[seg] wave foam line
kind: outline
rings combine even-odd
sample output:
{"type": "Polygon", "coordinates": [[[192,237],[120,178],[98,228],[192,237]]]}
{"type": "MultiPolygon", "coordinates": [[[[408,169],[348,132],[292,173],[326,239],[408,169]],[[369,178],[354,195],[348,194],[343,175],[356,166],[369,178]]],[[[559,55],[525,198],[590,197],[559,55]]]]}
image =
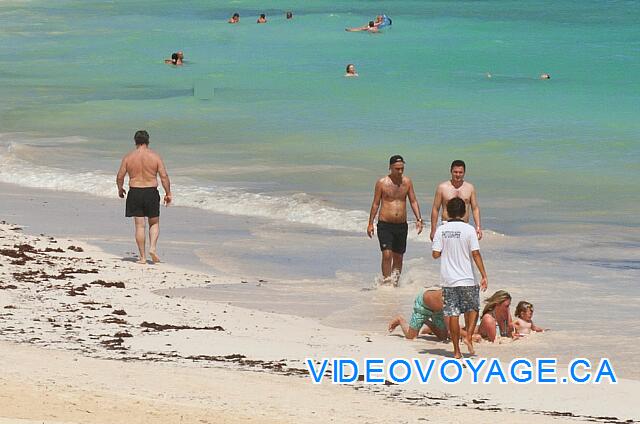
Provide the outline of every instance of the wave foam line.
{"type": "MultiPolygon", "coordinates": [[[[175,205],[199,208],[222,214],[258,217],[276,220],[284,220],[289,222],[315,225],[326,229],[353,232],[365,232],[368,214],[360,210],[350,210],[335,208],[305,193],[300,193],[289,196],[274,196],[248,192],[238,189],[214,187],[210,188],[173,184],[175,205]]],[[[37,165],[11,155],[11,146],[5,155],[0,154],[0,181],[32,188],[83,193],[101,197],[113,197],[117,196],[114,176],[95,172],[81,172],[75,173],[56,168],[37,165]]]]}

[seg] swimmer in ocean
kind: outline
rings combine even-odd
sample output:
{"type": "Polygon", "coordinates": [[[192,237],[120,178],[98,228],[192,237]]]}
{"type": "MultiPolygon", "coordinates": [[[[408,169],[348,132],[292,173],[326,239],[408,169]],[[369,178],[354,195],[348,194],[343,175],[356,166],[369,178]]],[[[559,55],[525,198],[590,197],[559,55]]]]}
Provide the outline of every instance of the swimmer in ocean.
{"type": "Polygon", "coordinates": [[[233,24],[239,23],[240,17],[239,13],[235,12],[232,16],[228,21],[228,23],[233,24]]]}
{"type": "Polygon", "coordinates": [[[346,67],[346,72],[344,76],[347,77],[357,77],[359,76],[355,68],[354,64],[348,64],[346,67]]]}
{"type": "Polygon", "coordinates": [[[183,58],[184,56],[181,50],[178,52],[174,53],[171,55],[171,59],[166,59],[163,61],[167,64],[171,64],[176,66],[180,66],[183,65],[183,58]]]}
{"type": "Polygon", "coordinates": [[[260,24],[267,23],[266,15],[264,14],[260,14],[259,19],[258,17],[257,23],[260,24]]]}
{"type": "Polygon", "coordinates": [[[358,32],[362,31],[373,32],[378,32],[378,29],[374,21],[370,21],[367,26],[351,28],[345,28],[345,31],[350,32],[358,32]]]}

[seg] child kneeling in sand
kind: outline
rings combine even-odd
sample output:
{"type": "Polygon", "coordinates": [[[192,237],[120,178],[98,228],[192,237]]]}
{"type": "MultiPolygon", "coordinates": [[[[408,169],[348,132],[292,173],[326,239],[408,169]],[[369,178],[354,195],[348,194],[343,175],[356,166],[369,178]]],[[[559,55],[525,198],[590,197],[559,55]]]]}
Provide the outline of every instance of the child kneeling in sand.
{"type": "Polygon", "coordinates": [[[399,315],[391,320],[388,328],[389,332],[393,332],[397,326],[400,326],[406,338],[410,340],[415,339],[419,333],[422,327],[426,324],[433,334],[441,340],[447,340],[448,336],[448,332],[445,323],[443,311],[443,297],[441,288],[429,288],[417,296],[414,303],[413,312],[408,324],[403,316],[399,315]]]}
{"type": "Polygon", "coordinates": [[[527,335],[532,332],[543,332],[545,329],[535,326],[532,320],[534,309],[532,304],[526,301],[522,301],[518,303],[515,312],[516,319],[512,322],[518,335],[527,335]]]}

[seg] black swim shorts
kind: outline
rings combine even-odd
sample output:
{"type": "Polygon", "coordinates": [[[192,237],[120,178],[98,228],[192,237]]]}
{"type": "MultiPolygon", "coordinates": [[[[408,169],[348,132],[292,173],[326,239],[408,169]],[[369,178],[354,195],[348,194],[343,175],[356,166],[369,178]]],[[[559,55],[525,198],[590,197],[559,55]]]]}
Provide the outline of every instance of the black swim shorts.
{"type": "Polygon", "coordinates": [[[377,225],[377,232],[381,251],[387,250],[391,250],[395,253],[404,254],[406,250],[406,244],[408,229],[408,223],[388,223],[380,220],[377,225]]]}
{"type": "Polygon", "coordinates": [[[160,195],[156,187],[146,187],[144,188],[130,188],[126,200],[126,206],[125,217],[147,217],[151,218],[160,216],[160,195]]]}

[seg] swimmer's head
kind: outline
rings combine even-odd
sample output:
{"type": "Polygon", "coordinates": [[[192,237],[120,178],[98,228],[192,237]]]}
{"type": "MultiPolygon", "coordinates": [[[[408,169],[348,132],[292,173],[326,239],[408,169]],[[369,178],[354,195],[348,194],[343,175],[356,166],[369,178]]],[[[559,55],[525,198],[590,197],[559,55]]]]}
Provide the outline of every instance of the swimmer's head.
{"type": "Polygon", "coordinates": [[[179,54],[177,53],[173,53],[171,57],[171,60],[172,64],[177,64],[179,58],[179,54]]]}
{"type": "Polygon", "coordinates": [[[377,15],[375,21],[375,22],[379,22],[378,23],[383,21],[383,16],[381,15],[377,15]]]}
{"type": "Polygon", "coordinates": [[[233,14],[232,17],[232,18],[237,19],[240,17],[239,12],[238,14],[237,12],[233,14]]]}
{"type": "Polygon", "coordinates": [[[144,145],[148,145],[149,143],[149,135],[147,131],[145,130],[140,130],[135,133],[134,138],[136,146],[144,145]]]}
{"type": "Polygon", "coordinates": [[[265,19],[266,18],[266,14],[260,14],[260,19],[265,19]]]}
{"type": "Polygon", "coordinates": [[[455,197],[448,201],[446,205],[447,212],[450,219],[463,218],[466,212],[466,206],[464,201],[458,197],[455,197]]]}
{"type": "Polygon", "coordinates": [[[544,73],[540,75],[540,79],[551,79],[550,75],[546,73],[544,73]]]}
{"type": "Polygon", "coordinates": [[[292,19],[293,17],[293,13],[291,11],[287,11],[286,14],[286,19],[292,19]]]}
{"type": "Polygon", "coordinates": [[[348,64],[346,67],[346,73],[349,74],[355,74],[355,65],[353,64],[348,64]]]}
{"type": "Polygon", "coordinates": [[[178,58],[182,60],[184,58],[184,54],[183,51],[179,51],[177,52],[178,58]]]}
{"type": "Polygon", "coordinates": [[[375,23],[374,21],[370,21],[369,23],[369,27],[371,28],[375,27],[375,23]]]}
{"type": "Polygon", "coordinates": [[[531,319],[532,314],[533,316],[534,309],[533,305],[531,303],[524,301],[520,301],[516,307],[515,314],[516,317],[523,319],[531,319]],[[527,316],[524,315],[529,315],[527,316]]]}

